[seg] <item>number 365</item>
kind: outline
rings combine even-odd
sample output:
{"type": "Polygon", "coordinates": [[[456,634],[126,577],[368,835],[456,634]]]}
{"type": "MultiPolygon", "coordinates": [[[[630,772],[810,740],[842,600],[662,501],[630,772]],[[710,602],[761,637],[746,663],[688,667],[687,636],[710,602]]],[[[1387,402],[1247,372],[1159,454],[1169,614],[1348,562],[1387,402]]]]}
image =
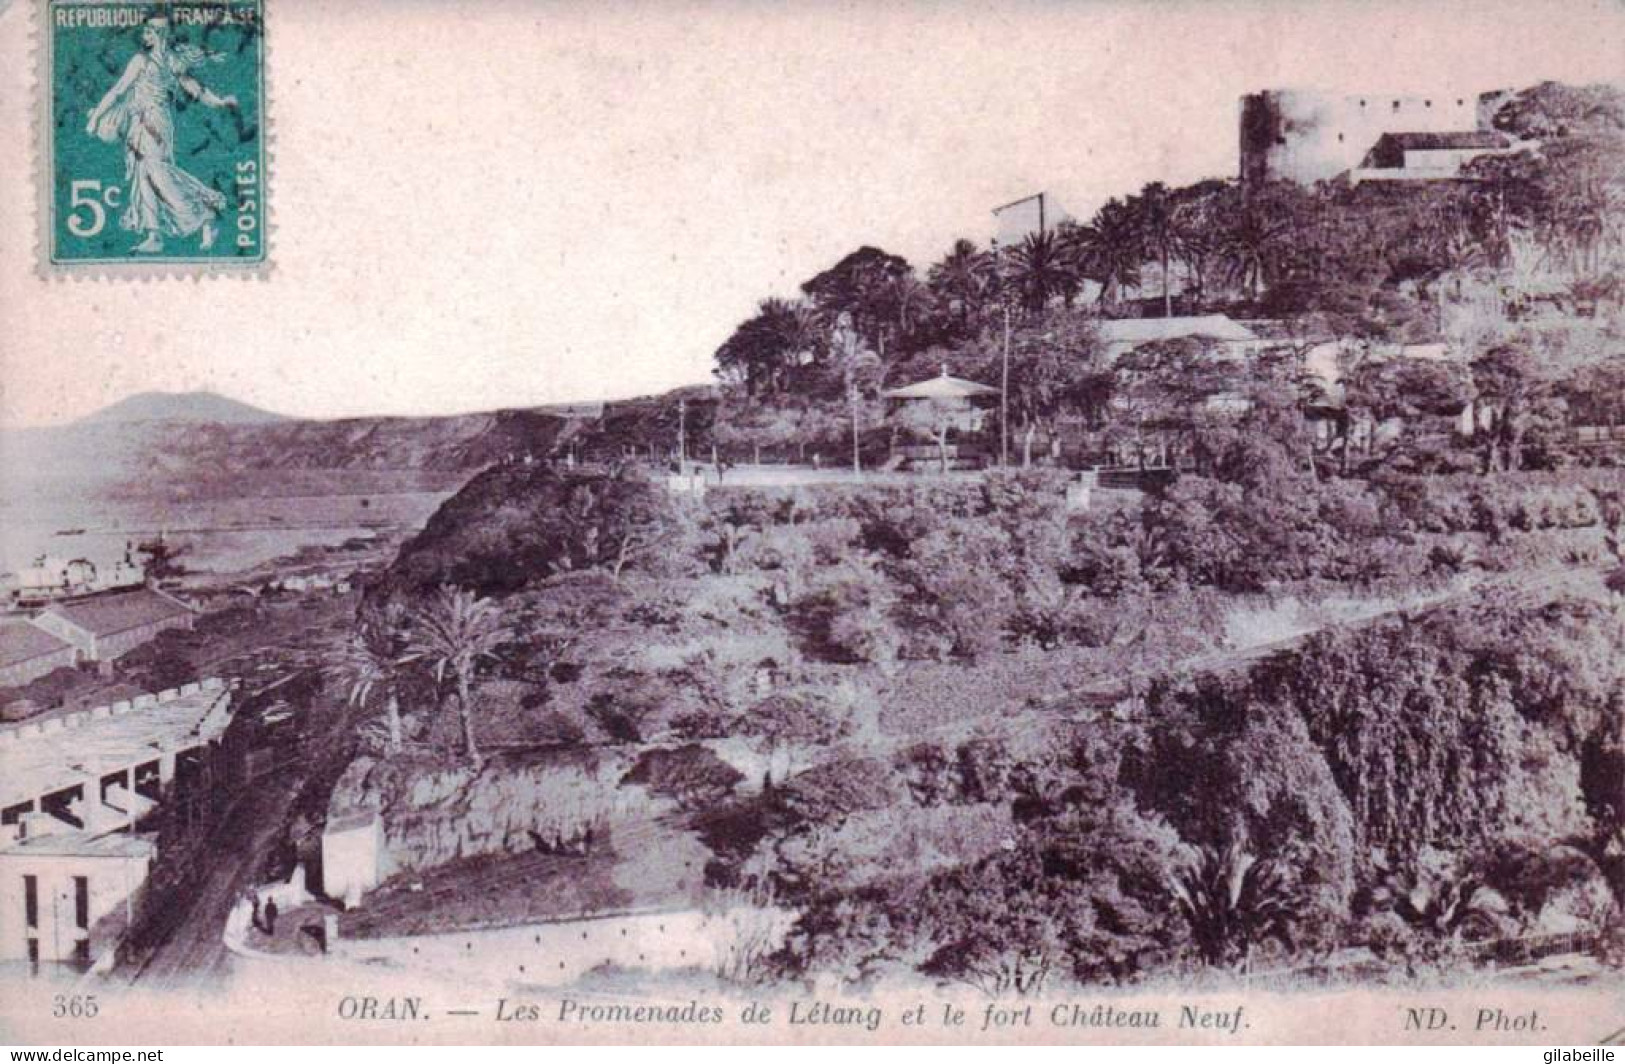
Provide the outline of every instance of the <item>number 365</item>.
{"type": "Polygon", "coordinates": [[[73,180],[70,186],[70,200],[71,212],[67,220],[67,226],[70,233],[81,238],[92,238],[104,229],[107,218],[107,208],[119,207],[120,189],[117,185],[103,188],[101,182],[96,180],[73,180]]]}
{"type": "Polygon", "coordinates": [[[52,1015],[57,1018],[93,1018],[97,1016],[99,1009],[94,995],[68,995],[58,994],[53,997],[52,1015]]]}

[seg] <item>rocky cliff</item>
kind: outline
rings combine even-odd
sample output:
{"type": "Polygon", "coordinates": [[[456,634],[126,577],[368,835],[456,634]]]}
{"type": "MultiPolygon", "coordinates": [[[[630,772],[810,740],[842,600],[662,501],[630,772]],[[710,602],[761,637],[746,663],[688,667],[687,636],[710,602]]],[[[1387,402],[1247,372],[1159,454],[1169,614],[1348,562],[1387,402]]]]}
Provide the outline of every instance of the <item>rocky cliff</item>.
{"type": "Polygon", "coordinates": [[[424,870],[464,857],[542,849],[569,850],[585,848],[616,825],[649,819],[662,809],[643,787],[620,785],[631,765],[628,756],[613,751],[576,749],[493,759],[477,774],[467,765],[437,765],[410,757],[386,761],[363,756],[352,763],[333,792],[329,805],[329,819],[370,808],[379,810],[384,825],[390,872],[424,870]]]}

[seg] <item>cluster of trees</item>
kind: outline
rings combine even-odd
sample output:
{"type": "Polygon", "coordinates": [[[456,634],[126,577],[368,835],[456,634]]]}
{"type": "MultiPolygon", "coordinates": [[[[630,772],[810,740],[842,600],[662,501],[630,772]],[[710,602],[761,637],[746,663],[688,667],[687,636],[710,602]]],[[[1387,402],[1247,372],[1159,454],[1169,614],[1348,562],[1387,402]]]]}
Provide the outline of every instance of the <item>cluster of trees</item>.
{"type": "MultiPolygon", "coordinates": [[[[803,284],[800,299],[768,298],[716,352],[716,372],[726,388],[716,430],[723,445],[775,446],[837,439],[841,429],[876,424],[875,397],[881,389],[935,374],[940,364],[993,383],[1009,365],[1013,425],[1029,433],[1058,412],[1106,412],[1109,377],[1085,316],[1071,312],[1084,299],[1095,316],[1222,312],[1295,321],[1301,333],[1363,341],[1427,342],[1460,331],[1442,313],[1469,280],[1492,282],[1504,313],[1520,292],[1564,288],[1572,308],[1619,300],[1625,281],[1618,258],[1625,191],[1618,162],[1625,157],[1625,94],[1608,87],[1573,88],[1549,82],[1510,97],[1494,118],[1499,128],[1540,148],[1476,160],[1467,169],[1474,181],[1303,187],[1283,182],[1253,188],[1215,179],[1173,189],[1158,182],[1104,204],[1089,219],[1030,234],[1016,245],[986,249],[959,239],[942,259],[921,270],[883,250],[864,246],[803,284]]],[[[1393,417],[1407,404],[1460,409],[1468,389],[1512,415],[1488,435],[1498,442],[1489,462],[1516,466],[1529,424],[1539,424],[1546,395],[1593,395],[1592,380],[1540,379],[1552,353],[1522,337],[1466,337],[1484,356],[1469,380],[1451,380],[1417,367],[1347,366],[1360,400],[1393,417]]]]}
{"type": "Polygon", "coordinates": [[[1494,115],[1494,126],[1521,139],[1538,140],[1541,145],[1538,157],[1533,153],[1481,159],[1470,165],[1484,185],[1480,195],[1491,233],[1508,246],[1525,235],[1547,264],[1572,274],[1580,284],[1580,295],[1594,294],[1599,285],[1606,285],[1606,251],[1619,243],[1622,184],[1619,166],[1625,147],[1625,93],[1607,84],[1578,87],[1548,82],[1514,95],[1494,115]]]}
{"type": "Polygon", "coordinates": [[[696,531],[707,567],[728,575],[756,574],[772,582],[783,614],[806,652],[824,661],[884,664],[907,659],[981,659],[1013,646],[1098,646],[1119,638],[1143,611],[1201,592],[1248,595],[1315,582],[1367,589],[1410,585],[1477,565],[1500,566],[1497,552],[1519,546],[1545,554],[1511,561],[1560,562],[1582,548],[1601,561],[1618,517],[1618,474],[1603,470],[1558,484],[1549,474],[1441,479],[1391,473],[1375,479],[1317,478],[1288,446],[1263,433],[1225,429],[1196,437],[1207,476],[1187,475],[1137,506],[1068,514],[1058,473],[1039,470],[991,474],[977,483],[823,490],[798,502],[738,493],[717,504],[696,531]]]}
{"type": "Polygon", "coordinates": [[[341,667],[355,702],[378,710],[377,746],[396,751],[438,719],[456,721],[456,739],[469,760],[480,760],[475,714],[481,683],[501,677],[536,692],[513,711],[535,717],[527,736],[564,743],[749,734],[768,744],[813,744],[840,733],[839,711],[815,697],[768,698],[754,715],[734,713],[748,646],[760,646],[755,660],[814,662],[894,671],[912,660],[987,664],[1012,649],[1075,650],[1143,656],[1143,667],[1209,647],[1216,637],[1214,597],[1331,584],[1366,590],[1409,586],[1472,568],[1608,558],[1625,537],[1625,486],[1611,470],[1557,480],[1546,474],[1425,479],[1393,472],[1371,479],[1318,477],[1300,427],[1263,393],[1240,417],[1191,424],[1196,469],[1136,506],[1070,512],[1059,472],[1038,469],[994,473],[975,481],[853,487],[831,485],[796,494],[719,493],[701,510],[678,510],[660,488],[636,476],[505,465],[482,474],[441,510],[370,594],[341,667]],[[654,673],[628,660],[625,648],[687,630],[693,607],[684,601],[709,573],[730,579],[717,632],[733,664],[676,662],[654,673]]]}
{"type": "Polygon", "coordinates": [[[396,602],[364,609],[331,668],[360,720],[378,714],[383,723],[382,750],[388,754],[399,753],[408,738],[416,738],[433,724],[433,717],[410,728],[401,705],[411,691],[423,697],[436,717],[454,707],[464,755],[477,772],[484,760],[477,736],[474,685],[511,633],[498,604],[467,589],[445,586],[428,598],[409,607],[396,602]]]}
{"type": "MultiPolygon", "coordinates": [[[[1625,531],[1624,483],[1600,470],[1584,484],[1545,476],[1318,478],[1300,424],[1280,414],[1290,382],[1275,381],[1238,417],[1189,420],[1199,469],[1134,509],[1068,513],[1057,472],[1036,469],[894,487],[827,486],[796,494],[718,492],[697,510],[678,511],[659,488],[633,475],[513,464],[486,471],[440,511],[370,595],[336,673],[385,754],[440,735],[477,770],[496,682],[526,687],[518,708],[555,747],[599,743],[638,753],[621,776],[707,823],[717,884],[767,886],[805,912],[780,969],[840,971],[855,977],[901,967],[1003,993],[1034,992],[1053,980],[1128,981],[1174,965],[1286,960],[1342,943],[1366,941],[1403,959],[1540,924],[1557,904],[1598,916],[1619,891],[1622,812],[1618,617],[1600,608],[1489,606],[1415,625],[1321,638],[1237,681],[1152,685],[1143,713],[1079,733],[1061,724],[967,740],[873,743],[876,708],[852,692],[921,659],[971,678],[1018,648],[1078,647],[1139,668],[1205,626],[1201,596],[1266,591],[1322,580],[1355,586],[1469,564],[1439,544],[1577,532],[1598,540],[1625,531]],[[755,740],[773,763],[764,797],[735,798],[739,774],[694,741],[729,736],[755,740]],[[795,674],[764,694],[755,678],[762,671],[795,674]]],[[[1178,351],[1130,361],[1135,373],[1180,375],[1178,351]]],[[[952,719],[953,695],[936,691],[931,708],[952,719]]]]}
{"type": "Polygon", "coordinates": [[[647,564],[658,564],[657,547],[678,517],[668,495],[624,464],[605,470],[577,471],[542,462],[496,465],[477,475],[432,515],[422,531],[403,545],[389,571],[386,590],[392,595],[419,595],[444,584],[465,587],[487,594],[511,594],[560,573],[598,571],[615,576],[647,564]]]}
{"type": "Polygon", "coordinates": [[[788,975],[830,971],[857,980],[908,969],[1000,993],[1035,993],[1058,977],[1085,983],[1130,982],[1188,965],[1304,964],[1340,946],[1364,945],[1405,966],[1474,955],[1494,940],[1559,927],[1619,928],[1625,884],[1618,656],[1625,634],[1615,613],[1592,604],[1543,609],[1494,604],[1436,615],[1427,623],[1318,637],[1305,651],[1268,661],[1236,680],[1162,683],[1148,694],[1144,714],[1114,727],[953,742],[923,741],[890,757],[826,765],[765,798],[762,861],[738,854],[725,873],[768,876],[804,913],[779,963],[788,975]]]}

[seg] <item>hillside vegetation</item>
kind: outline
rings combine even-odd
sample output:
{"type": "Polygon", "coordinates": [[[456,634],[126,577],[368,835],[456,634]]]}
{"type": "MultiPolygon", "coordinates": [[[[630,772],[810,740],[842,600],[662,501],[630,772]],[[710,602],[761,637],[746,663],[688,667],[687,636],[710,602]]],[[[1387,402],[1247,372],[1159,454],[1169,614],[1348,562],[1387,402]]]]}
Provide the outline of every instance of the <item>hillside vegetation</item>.
{"type": "MultiPolygon", "coordinates": [[[[921,975],[1012,993],[1060,983],[1132,982],[1245,962],[1418,977],[1516,953],[1518,940],[1572,930],[1617,952],[1625,874],[1625,746],[1620,735],[1625,623],[1604,592],[1523,594],[1521,581],[1613,559],[1625,485],[1611,470],[1560,483],[1541,473],[1321,482],[1304,472],[1254,480],[1184,476],[1163,496],[1109,513],[1067,513],[1054,474],[1039,470],[884,488],[833,486],[787,492],[727,490],[681,506],[636,475],[519,465],[487,471],[447,504],[370,594],[362,624],[384,639],[382,680],[405,718],[397,744],[372,697],[368,778],[387,812],[452,773],[464,782],[389,827],[403,853],[466,854],[437,827],[480,790],[510,787],[509,749],[619,762],[598,784],[548,776],[545,761],[520,772],[566,804],[513,802],[501,852],[527,851],[523,823],[579,808],[609,846],[651,818],[680,814],[706,852],[711,887],[765,894],[802,911],[793,939],[756,977],[921,975]],[[1332,630],[1257,663],[1191,674],[1185,663],[1236,648],[1237,622],[1284,602],[1397,601],[1430,587],[1446,595],[1470,578],[1487,590],[1412,618],[1332,630]],[[1252,900],[1224,899],[1231,876],[1252,877],[1252,900]],[[457,630],[472,658],[434,641],[457,630]],[[479,783],[467,782],[470,721],[479,783]]],[[[1256,453],[1280,453],[1266,435],[1251,437],[1256,453]]]]}
{"type": "Polygon", "coordinates": [[[701,852],[709,889],[794,908],[798,922],[784,947],[734,973],[747,980],[912,978],[971,984],[991,994],[1262,972],[1331,979],[1449,980],[1478,965],[1514,965],[1562,947],[1616,968],[1625,958],[1625,616],[1618,597],[1625,542],[1625,478],[1612,451],[1580,447],[1575,426],[1614,424],[1624,372],[1618,170],[1625,95],[1546,84],[1509,98],[1495,119],[1540,149],[1474,164],[1470,181],[1383,188],[1150,186],[1077,224],[990,254],[963,242],[921,278],[899,257],[865,246],[806,282],[801,300],[768,300],[717,352],[718,387],[623,404],[553,440],[554,456],[500,462],[470,479],[368,590],[339,677],[368,754],[347,783],[348,798],[380,806],[408,867],[499,852],[531,871],[539,853],[606,846],[616,861],[701,852]],[[947,430],[885,409],[883,388],[947,370],[992,381],[1009,359],[1009,463],[975,473],[748,489],[724,474],[701,496],[668,492],[663,469],[680,437],[689,457],[878,463],[900,439],[947,430]],[[1104,321],[1183,310],[1253,319],[1271,342],[1239,358],[1196,336],[1108,353],[1104,321]],[[1164,466],[1148,490],[1077,503],[1075,468],[1102,458],[1164,466]],[[1340,364],[1335,391],[1305,376],[1307,352],[1329,340],[1340,364]],[[473,840],[446,826],[474,802],[500,827],[473,840]],[[574,827],[525,842],[524,821],[554,826],[553,785],[574,827]],[[1424,340],[1445,343],[1444,357],[1394,353],[1424,340]]]}

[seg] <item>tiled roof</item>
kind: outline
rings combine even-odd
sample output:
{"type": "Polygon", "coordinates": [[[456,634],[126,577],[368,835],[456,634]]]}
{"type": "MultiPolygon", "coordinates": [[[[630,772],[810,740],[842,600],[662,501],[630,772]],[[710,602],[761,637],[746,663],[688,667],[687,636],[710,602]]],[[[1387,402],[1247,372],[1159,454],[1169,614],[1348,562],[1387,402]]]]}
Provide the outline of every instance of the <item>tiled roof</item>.
{"type": "Polygon", "coordinates": [[[49,612],[59,616],[85,631],[98,636],[108,636],[192,612],[191,608],[168,596],[148,589],[138,591],[105,595],[50,607],[49,612]]]}
{"type": "Polygon", "coordinates": [[[0,625],[0,667],[7,667],[29,661],[70,647],[71,645],[28,622],[7,622],[0,625]]]}
{"type": "Polygon", "coordinates": [[[1198,337],[1226,341],[1251,341],[1259,339],[1253,331],[1222,314],[1200,316],[1114,319],[1101,321],[1099,327],[1101,339],[1107,344],[1128,344],[1136,346],[1153,342],[1191,337],[1198,337]]]}
{"type": "Polygon", "coordinates": [[[1447,150],[1494,149],[1507,147],[1510,142],[1505,135],[1492,131],[1461,131],[1457,132],[1405,132],[1384,134],[1380,139],[1401,150],[1447,150]]]}

